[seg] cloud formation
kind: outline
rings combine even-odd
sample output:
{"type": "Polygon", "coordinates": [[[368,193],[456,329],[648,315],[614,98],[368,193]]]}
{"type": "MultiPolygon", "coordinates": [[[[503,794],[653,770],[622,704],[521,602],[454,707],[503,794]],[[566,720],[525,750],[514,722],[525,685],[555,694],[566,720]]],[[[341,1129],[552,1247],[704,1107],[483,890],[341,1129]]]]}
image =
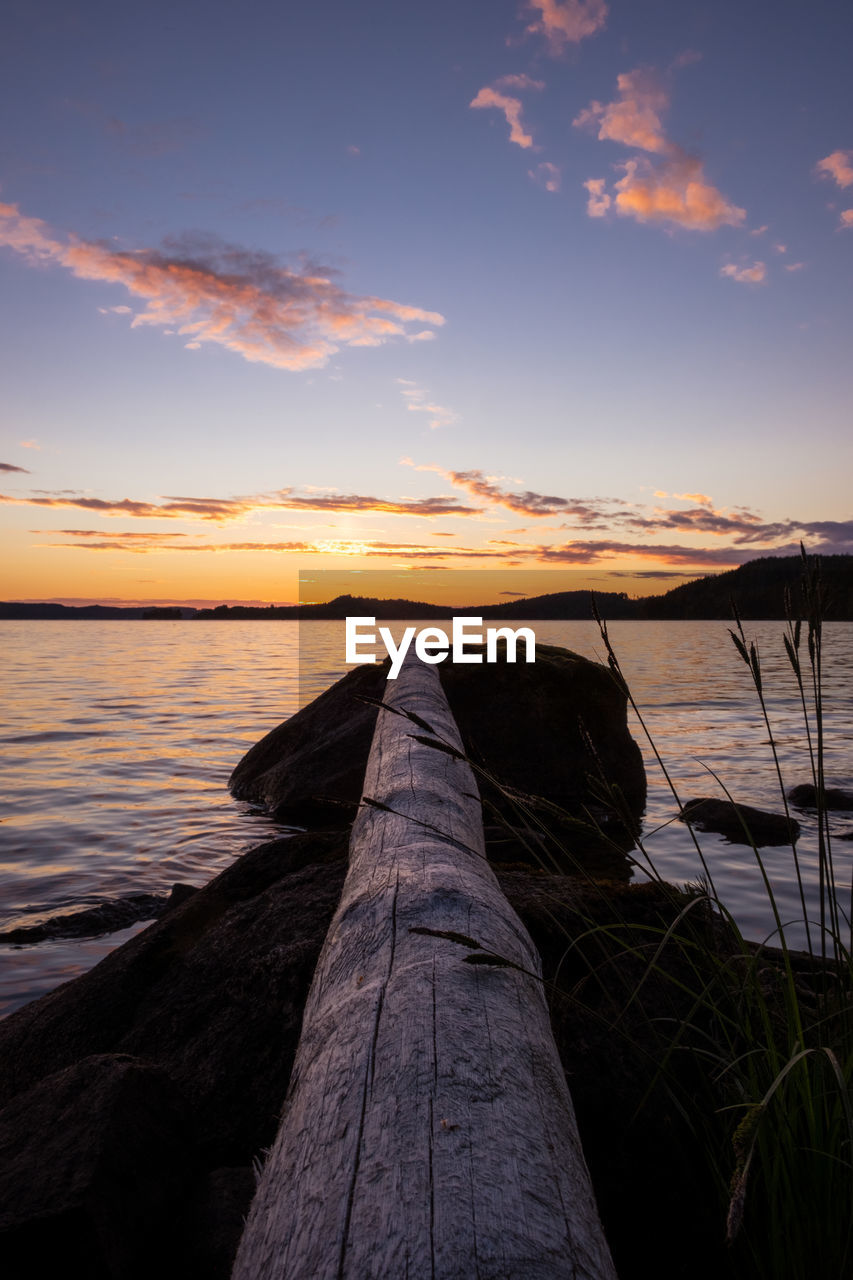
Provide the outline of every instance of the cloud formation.
{"type": "Polygon", "coordinates": [[[853,185],[853,151],[838,150],[819,160],[815,168],[818,175],[834,180],[839,187],[843,189],[853,185]]]}
{"type": "Polygon", "coordinates": [[[243,518],[258,511],[294,510],[339,513],[379,513],[387,515],[424,517],[479,514],[479,508],[462,504],[453,496],[421,498],[386,499],[363,495],[328,493],[302,493],[286,488],[264,495],[218,499],[212,498],[165,496],[159,503],[125,498],[117,500],[104,499],[73,492],[21,495],[0,494],[0,503],[51,508],[82,509],[109,517],[120,516],[145,519],[196,520],[220,524],[243,518]]]}
{"type": "Polygon", "coordinates": [[[739,265],[732,263],[726,264],[720,268],[720,275],[741,283],[758,284],[765,282],[767,271],[766,264],[761,261],[755,261],[752,266],[739,265]]]}
{"type": "Polygon", "coordinates": [[[468,107],[475,109],[487,109],[492,108],[502,111],[510,128],[510,141],[524,149],[530,149],[535,144],[532,135],[526,132],[521,120],[522,104],[520,99],[503,92],[505,88],[526,89],[542,89],[545,85],[540,81],[535,81],[524,75],[510,75],[496,81],[493,85],[481,88],[468,107]]]}
{"type": "Polygon", "coordinates": [[[145,303],[132,322],[132,328],[150,324],[172,328],[193,348],[208,342],[220,345],[250,361],[292,371],[319,367],[343,347],[379,346],[396,337],[407,337],[410,324],[440,326],[445,320],[440,314],[378,297],[349,295],[334,279],[334,272],[309,262],[296,269],[285,266],[272,255],[225,243],[212,236],[201,235],[167,240],[162,250],[117,250],[103,244],[73,238],[63,241],[41,220],[23,216],[15,205],[0,204],[0,244],[15,250],[33,264],[59,264],[80,278],[120,284],[145,303]]]}
{"type": "Polygon", "coordinates": [[[14,473],[31,474],[27,469],[16,465],[0,462],[0,472],[9,473],[14,473]]]}
{"type": "Polygon", "coordinates": [[[609,140],[649,152],[664,155],[672,153],[673,145],[665,137],[660,115],[669,106],[669,97],[660,80],[652,71],[643,68],[617,75],[618,100],[605,105],[595,100],[573,120],[574,127],[596,129],[599,140],[609,140]]]}
{"type": "Polygon", "coordinates": [[[527,0],[525,8],[538,14],[537,18],[527,26],[526,33],[543,35],[552,54],[561,54],[567,45],[580,43],[584,39],[595,34],[604,27],[608,13],[608,7],[604,0],[527,0]]]}
{"type": "Polygon", "coordinates": [[[604,178],[590,178],[583,184],[588,192],[587,213],[592,217],[604,217],[612,207],[620,216],[629,216],[642,223],[653,222],[678,226],[691,230],[710,231],[725,225],[737,226],[743,223],[747,212],[728,201],[717,188],[707,181],[701,159],[688,153],[666,137],[661,116],[669,105],[669,95],[661,79],[651,69],[640,68],[617,76],[618,98],[607,104],[594,101],[572,121],[577,128],[592,128],[601,140],[612,141],[644,153],[622,163],[623,176],[614,185],[612,195],[607,192],[604,178]]]}
{"type": "Polygon", "coordinates": [[[746,211],[733,205],[711,184],[706,181],[701,160],[685,155],[655,167],[642,157],[630,160],[623,165],[624,175],[615,185],[614,205],[618,214],[634,217],[637,221],[667,223],[691,230],[710,231],[725,225],[738,226],[744,222],[746,211]]]}
{"type": "Polygon", "coordinates": [[[611,206],[612,200],[610,195],[606,193],[606,180],[602,178],[586,180],[583,184],[588,193],[587,212],[590,217],[600,218],[605,216],[611,206]]]}
{"type": "Polygon", "coordinates": [[[559,192],[561,185],[561,173],[559,167],[550,162],[541,162],[536,168],[528,171],[528,177],[538,185],[543,187],[547,192],[554,193],[559,192]]]}

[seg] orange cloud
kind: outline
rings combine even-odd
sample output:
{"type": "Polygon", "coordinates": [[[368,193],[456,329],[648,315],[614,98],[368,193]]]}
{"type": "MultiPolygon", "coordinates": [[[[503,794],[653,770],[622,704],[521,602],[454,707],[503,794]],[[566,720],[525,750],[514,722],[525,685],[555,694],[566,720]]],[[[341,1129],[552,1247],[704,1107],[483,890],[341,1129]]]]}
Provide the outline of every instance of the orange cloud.
{"type": "Polygon", "coordinates": [[[844,229],[853,228],[853,209],[842,210],[840,214],[840,228],[844,229]]]}
{"type": "Polygon", "coordinates": [[[724,265],[720,270],[720,275],[732,279],[737,282],[752,284],[759,284],[765,282],[767,271],[765,263],[757,260],[751,267],[741,266],[731,263],[724,265]]]}
{"type": "Polygon", "coordinates": [[[432,471],[447,479],[454,487],[463,489],[489,505],[501,506],[526,516],[541,517],[556,515],[571,516],[583,522],[597,521],[602,518],[604,509],[613,505],[625,505],[621,499],[607,498],[583,499],[540,494],[534,491],[525,490],[519,493],[503,487],[499,482],[501,478],[487,475],[482,470],[452,471],[433,464],[417,465],[409,458],[400,458],[401,465],[409,466],[418,471],[432,471]]]}
{"type": "MultiPolygon", "coordinates": [[[[708,507],[712,506],[712,500],[710,496],[700,493],[684,493],[682,494],[672,494],[676,499],[690,501],[708,507]]],[[[666,493],[663,493],[658,496],[666,497],[666,493]]]]}
{"type": "Polygon", "coordinates": [[[342,347],[378,346],[395,337],[406,337],[409,324],[443,325],[441,314],[377,297],[358,297],[345,292],[326,269],[309,263],[297,270],[284,266],[270,254],[248,251],[205,236],[167,242],[165,251],[150,250],[124,251],[77,239],[59,241],[43,221],[22,216],[15,205],[0,205],[0,244],[10,247],[33,263],[58,263],[80,278],[120,284],[144,302],[143,310],[135,315],[131,327],[146,325],[173,326],[190,347],[213,342],[239,354],[245,359],[293,371],[321,366],[342,347]]]}
{"type": "Polygon", "coordinates": [[[853,185],[853,151],[847,151],[837,150],[820,160],[815,168],[819,176],[828,177],[834,180],[841,189],[853,185]]]}
{"type": "Polygon", "coordinates": [[[624,163],[624,177],[615,184],[614,206],[620,215],[630,216],[641,222],[668,223],[692,230],[710,231],[725,225],[738,226],[745,220],[746,211],[728,202],[719,190],[705,180],[702,164],[699,159],[685,155],[656,167],[639,158],[624,163]]]}
{"type": "Polygon", "coordinates": [[[606,182],[604,178],[586,180],[583,184],[588,193],[587,212],[590,217],[604,217],[612,203],[611,196],[605,192],[606,182]]]}
{"type": "Polygon", "coordinates": [[[567,44],[575,44],[596,33],[604,27],[608,13],[608,7],[604,0],[527,0],[526,8],[537,12],[539,16],[525,30],[531,34],[542,34],[548,43],[549,51],[555,54],[561,53],[567,44]]]}
{"type": "Polygon", "coordinates": [[[479,514],[479,508],[461,504],[455,497],[440,496],[428,498],[394,500],[361,495],[322,493],[299,494],[290,489],[283,489],[271,494],[251,497],[222,499],[166,496],[160,503],[128,499],[110,500],[67,492],[16,496],[0,494],[0,503],[48,508],[65,508],[88,510],[108,517],[119,516],[147,519],[201,520],[220,524],[239,519],[257,511],[295,510],[358,513],[379,513],[390,515],[424,517],[479,514]]]}
{"type": "Polygon", "coordinates": [[[522,103],[518,98],[509,96],[492,87],[483,87],[469,104],[470,108],[479,109],[495,108],[502,111],[510,128],[510,141],[527,150],[533,146],[533,137],[524,130],[521,120],[522,103]]]}
{"type": "Polygon", "coordinates": [[[612,141],[660,157],[661,161],[655,165],[645,156],[635,156],[622,165],[624,176],[614,184],[614,195],[607,194],[605,179],[590,179],[583,183],[589,193],[587,211],[590,217],[603,217],[612,205],[620,215],[632,217],[641,222],[667,223],[694,230],[714,230],[723,225],[739,225],[745,220],[746,212],[729,202],[705,177],[701,159],[688,154],[666,137],[660,116],[670,103],[668,93],[654,72],[644,67],[617,76],[618,99],[605,105],[595,101],[574,119],[574,126],[595,128],[599,139],[612,141]]]}
{"type": "Polygon", "coordinates": [[[574,119],[573,126],[581,128],[598,128],[597,137],[602,140],[609,140],[656,154],[669,154],[676,150],[665,137],[660,116],[669,104],[669,97],[656,75],[650,70],[641,68],[617,76],[617,86],[620,96],[618,100],[605,105],[595,100],[574,119]]]}

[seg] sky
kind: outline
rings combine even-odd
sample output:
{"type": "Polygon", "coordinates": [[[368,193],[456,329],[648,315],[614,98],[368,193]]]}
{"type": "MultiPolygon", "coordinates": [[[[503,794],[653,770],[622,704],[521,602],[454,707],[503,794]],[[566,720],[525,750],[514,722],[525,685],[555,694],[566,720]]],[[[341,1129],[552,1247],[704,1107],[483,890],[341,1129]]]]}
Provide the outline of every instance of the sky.
{"type": "Polygon", "coordinates": [[[0,282],[2,599],[122,602],[285,602],[297,599],[299,573],[392,571],[425,582],[430,570],[547,571],[613,576],[637,595],[768,554],[853,552],[851,298],[853,259],[853,10],[845,3],[748,0],[327,0],[326,4],[122,3],[10,0],[0,63],[0,282]]]}

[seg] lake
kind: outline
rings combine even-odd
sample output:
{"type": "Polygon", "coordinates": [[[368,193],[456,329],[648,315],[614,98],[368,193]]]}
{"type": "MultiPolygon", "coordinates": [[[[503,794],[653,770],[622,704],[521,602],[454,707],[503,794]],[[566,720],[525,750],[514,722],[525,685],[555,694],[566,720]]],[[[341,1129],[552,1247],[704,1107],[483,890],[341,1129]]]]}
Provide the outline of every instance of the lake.
{"type": "MultiPolygon", "coordinates": [[[[227,793],[227,778],[247,748],[344,672],[344,623],[259,621],[0,621],[6,683],[2,731],[4,792],[0,818],[0,929],[29,924],[132,893],[167,893],[175,881],[201,885],[249,848],[286,830],[227,793]]],[[[781,813],[781,800],[766,733],[748,671],[735,652],[724,622],[626,622],[610,624],[610,633],[625,674],[682,802],[694,796],[723,794],[711,770],[741,802],[781,813]]],[[[87,968],[142,925],[98,939],[0,947],[0,1013],[5,1013],[87,968]]],[[[768,704],[786,786],[811,780],[799,696],[783,648],[781,622],[745,624],[760,649],[768,704]]],[[[827,784],[853,788],[853,623],[832,623],[824,628],[827,784]]],[[[645,738],[631,714],[631,729],[643,750],[650,785],[643,840],[660,874],[681,884],[700,878],[698,857],[645,738]]],[[[749,938],[762,939],[773,931],[772,917],[752,851],[708,834],[699,838],[718,892],[749,938]]],[[[531,623],[539,639],[603,660],[603,644],[594,623],[531,623]]],[[[786,920],[796,918],[799,906],[790,847],[762,851],[786,920]]],[[[804,828],[797,847],[813,899],[817,881],[815,824],[808,814],[797,814],[804,828]]],[[[850,886],[853,844],[837,838],[833,850],[845,885],[850,886]]],[[[831,822],[836,838],[853,829],[853,814],[837,814],[831,822]]]]}

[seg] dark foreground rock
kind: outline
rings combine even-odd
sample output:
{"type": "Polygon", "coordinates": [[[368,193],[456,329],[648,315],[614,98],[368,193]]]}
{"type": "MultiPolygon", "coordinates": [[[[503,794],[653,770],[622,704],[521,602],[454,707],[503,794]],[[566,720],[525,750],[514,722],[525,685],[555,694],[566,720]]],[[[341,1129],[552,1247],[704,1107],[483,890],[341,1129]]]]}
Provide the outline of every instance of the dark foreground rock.
{"type": "MultiPolygon", "coordinates": [[[[823,801],[824,807],[830,810],[849,812],[853,810],[853,791],[841,788],[824,788],[823,793],[823,801]]],[[[795,807],[812,809],[817,807],[817,789],[812,783],[797,785],[788,791],[787,798],[795,807]]]]}
{"type": "MultiPolygon", "coordinates": [[[[607,668],[567,650],[539,644],[535,663],[441,666],[442,682],[468,754],[479,768],[478,781],[486,805],[517,823],[520,810],[544,800],[544,820],[553,828],[563,809],[569,817],[562,833],[569,851],[589,846],[630,848],[645,803],[646,781],[640,750],[628,732],[626,700],[607,668]],[[487,774],[502,786],[490,785],[487,774]],[[604,837],[592,828],[604,828],[604,837]]],[[[360,796],[376,715],[375,700],[382,698],[388,663],[357,668],[256,744],[236,767],[229,784],[235,797],[264,805],[280,820],[312,825],[352,816],[360,796]]]]}
{"type": "Polygon", "coordinates": [[[162,1237],[178,1234],[181,1208],[200,1171],[187,1101],[167,1073],[145,1061],[121,1053],[89,1056],[47,1077],[15,1098],[0,1113],[0,1237],[3,1243],[3,1274],[10,1278],[73,1273],[89,1277],[148,1276],[161,1272],[162,1237]],[[152,1235],[152,1222],[161,1229],[152,1235]]]}
{"type": "MultiPolygon", "coordinates": [[[[0,1154],[12,1170],[8,1214],[0,1220],[0,1254],[12,1279],[38,1280],[64,1272],[120,1280],[151,1276],[226,1280],[254,1187],[253,1169],[274,1139],[295,1053],[307,991],[346,873],[348,829],[325,829],[272,841],[246,854],[202,889],[175,893],[163,915],[90,971],[0,1022],[0,1154]]],[[[536,823],[509,833],[503,821],[490,824],[488,844],[507,896],[526,924],[543,959],[556,1038],[567,1073],[608,1236],[622,1280],[644,1277],[652,1266],[661,1280],[727,1275],[710,1189],[699,1184],[689,1133],[654,1083],[656,1060],[647,1032],[655,1018],[678,1019],[680,984],[647,981],[626,1019],[619,1010],[643,963],[638,947],[617,961],[607,948],[628,924],[661,930],[683,909],[683,899],[665,885],[633,886],[601,881],[602,867],[581,879],[517,865],[531,847],[546,866],[547,841],[536,823]],[[651,1221],[667,1223],[663,1236],[646,1230],[651,1221]]],[[[537,669],[475,668],[477,684],[461,681],[450,696],[471,753],[489,772],[505,772],[520,795],[536,789],[551,819],[560,803],[581,810],[604,803],[584,774],[613,773],[628,804],[628,819],[642,807],[645,788],[639,752],[627,734],[624,701],[605,670],[565,652],[550,651],[537,669]]],[[[253,749],[234,773],[234,790],[291,817],[297,811],[327,825],[358,801],[376,711],[364,698],[382,696],[382,668],[361,667],[253,749]]]]}
{"type": "Polygon", "coordinates": [[[688,822],[699,830],[721,834],[732,843],[761,847],[784,845],[796,840],[800,833],[800,825],[796,820],[725,800],[714,798],[698,798],[687,801],[679,815],[681,821],[688,822]]]}
{"type": "MultiPolygon", "coordinates": [[[[303,1003],[345,877],[346,831],[299,835],[260,846],[85,974],[0,1022],[0,1161],[15,1171],[10,1215],[0,1221],[4,1275],[39,1280],[64,1272],[120,1280],[152,1275],[226,1280],[253,1189],[252,1166],[274,1139],[301,1026],[303,1003]],[[17,1274],[7,1259],[25,1259],[17,1274]]],[[[607,959],[589,926],[599,923],[622,929],[629,920],[643,929],[671,920],[683,904],[666,886],[597,884],[509,865],[498,869],[504,891],[526,924],[543,959],[554,1023],[607,1231],[622,1280],[647,1275],[650,1256],[659,1278],[726,1276],[710,1190],[700,1185],[690,1142],[672,1106],[656,1095],[635,1114],[655,1074],[655,1059],[644,1037],[648,1017],[613,1023],[635,974],[607,959]],[[649,1236],[649,1221],[667,1222],[663,1239],[649,1236]],[[637,1245],[650,1240],[648,1257],[637,1245]]],[[[662,996],[646,982],[653,1013],[673,1017],[671,983],[662,996]]]]}
{"type": "MultiPolygon", "coordinates": [[[[15,1201],[15,1217],[0,1219],[0,1257],[39,1236],[39,1258],[63,1257],[77,1275],[137,1277],[134,1205],[138,1197],[146,1213],[145,1230],[157,1248],[157,1265],[147,1268],[147,1275],[226,1277],[250,1195],[252,1162],[274,1137],[299,1034],[304,1001],[345,874],[347,835],[339,831],[274,841],[251,852],[85,974],[16,1012],[0,1025],[0,1163],[11,1163],[33,1187],[29,1199],[15,1201]],[[123,1254],[102,1242],[104,1220],[114,1218],[129,1242],[123,1254]],[[209,1258],[211,1221],[221,1237],[216,1259],[209,1258]],[[160,1095],[163,1124],[147,1120],[160,1095]],[[93,1261],[109,1253],[110,1262],[100,1271],[93,1261]],[[158,1200],[157,1183],[162,1180],[169,1196],[158,1200]],[[139,1178],[151,1183],[150,1194],[140,1192],[139,1178]],[[137,1121],[146,1132],[131,1136],[137,1121]],[[116,1205],[125,1196],[124,1218],[116,1205]]],[[[19,1272],[29,1279],[56,1274],[46,1266],[19,1272]]]]}

